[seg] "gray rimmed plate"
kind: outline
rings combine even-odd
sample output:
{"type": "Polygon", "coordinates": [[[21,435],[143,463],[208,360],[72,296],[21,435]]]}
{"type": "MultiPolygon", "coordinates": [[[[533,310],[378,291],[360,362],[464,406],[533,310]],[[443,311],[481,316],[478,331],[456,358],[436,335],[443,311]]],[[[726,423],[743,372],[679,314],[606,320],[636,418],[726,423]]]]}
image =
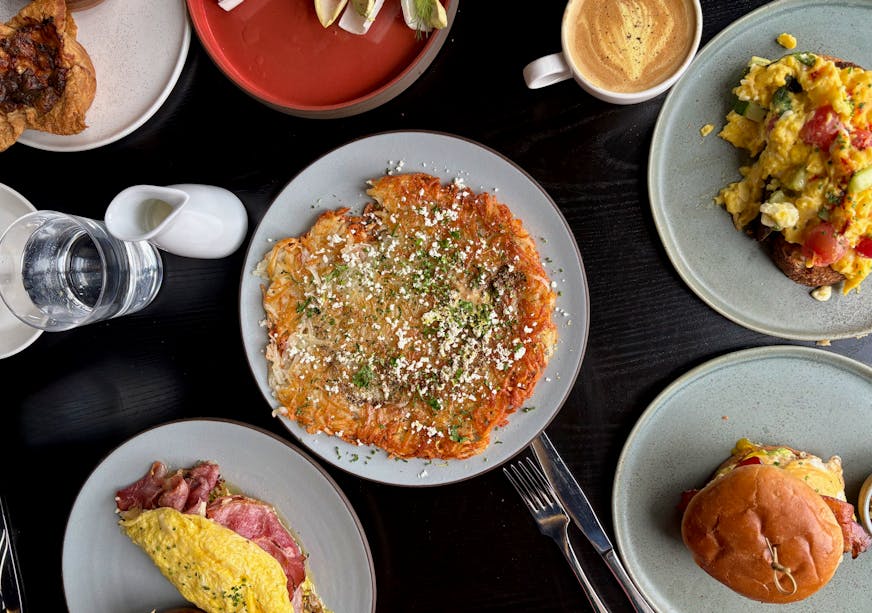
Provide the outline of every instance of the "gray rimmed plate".
{"type": "Polygon", "coordinates": [[[62,563],[65,596],[70,613],[141,613],[180,605],[183,601],[176,589],[164,578],[148,556],[129,540],[118,527],[114,498],[116,491],[142,477],[156,459],[174,468],[192,465],[203,459],[218,462],[224,479],[245,494],[272,504],[300,540],[302,549],[310,555],[306,565],[323,601],[331,610],[353,613],[375,613],[376,585],[372,557],[364,531],[350,503],[329,475],[296,447],[266,431],[229,420],[182,420],[148,429],[117,448],[98,465],[81,489],[70,514],[65,533],[62,563]]]}
{"type": "MultiPolygon", "coordinates": [[[[658,612],[692,613],[702,610],[741,613],[772,610],[772,606],[745,599],[713,579],[697,566],[683,544],[680,529],[681,516],[676,508],[683,490],[702,487],[722,460],[726,459],[739,438],[745,437],[762,444],[783,444],[828,458],[832,455],[842,456],[848,501],[855,505],[861,484],[872,469],[868,432],[872,432],[872,368],[855,360],[812,347],[772,346],[739,351],[712,360],[679,377],[650,404],[632,431],[621,454],[615,476],[612,507],[617,546],[633,579],[658,612]]],[[[848,553],[830,583],[808,599],[784,607],[792,612],[864,611],[869,609],[868,578],[872,568],[872,556],[868,552],[853,560],[848,553]]]]}
{"type": "Polygon", "coordinates": [[[872,332],[872,293],[866,288],[846,296],[836,292],[830,302],[820,303],[809,296],[810,289],[793,283],[772,263],[762,246],[734,228],[729,215],[712,200],[721,188],[740,178],[739,167],[748,161],[733,146],[717,136],[731,104],[731,92],[752,54],[774,59],[789,52],[774,41],[781,32],[791,32],[798,40],[796,51],[805,50],[840,57],[872,68],[872,41],[865,26],[872,15],[868,2],[844,0],[781,0],[762,7],[730,25],[706,45],[667,97],[655,128],[650,153],[648,180],[653,217],[665,249],[680,276],[700,298],[725,317],[749,329],[783,338],[812,341],[861,336],[872,332]],[[699,129],[710,122],[716,130],[704,138],[699,129]]]}
{"type": "Polygon", "coordinates": [[[490,445],[482,454],[465,460],[435,461],[391,459],[374,448],[356,446],[323,434],[309,434],[294,422],[282,418],[282,422],[301,443],[324,460],[358,476],[385,483],[410,486],[434,486],[473,477],[499,465],[525,447],[552,420],[569,394],[579,371],[587,341],[589,301],[587,284],[580,254],[569,227],[553,200],[530,176],[504,156],[480,144],[451,134],[417,131],[381,133],[350,142],[320,158],[296,176],[276,198],[253,234],[244,263],[240,294],[240,317],[245,351],[255,379],[270,407],[278,406],[267,382],[267,363],[263,353],[268,339],[261,299],[261,278],[253,274],[256,265],[271,248],[273,240],[305,233],[325,210],[346,206],[359,211],[368,200],[366,181],[390,172],[426,172],[447,181],[460,178],[474,191],[491,191],[512,210],[535,239],[545,267],[560,294],[557,301],[558,346],[527,404],[534,409],[511,414],[508,425],[493,432],[490,445]]]}

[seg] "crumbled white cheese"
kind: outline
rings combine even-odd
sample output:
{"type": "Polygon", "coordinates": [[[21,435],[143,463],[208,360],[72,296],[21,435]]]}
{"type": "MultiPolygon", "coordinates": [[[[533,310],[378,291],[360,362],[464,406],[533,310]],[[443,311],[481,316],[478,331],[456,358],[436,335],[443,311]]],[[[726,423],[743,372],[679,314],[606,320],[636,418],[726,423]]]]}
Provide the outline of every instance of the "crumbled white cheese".
{"type": "Polygon", "coordinates": [[[766,202],[760,205],[761,219],[761,223],[776,230],[793,227],[799,222],[799,211],[793,203],[784,201],[782,202],[766,202]]]}

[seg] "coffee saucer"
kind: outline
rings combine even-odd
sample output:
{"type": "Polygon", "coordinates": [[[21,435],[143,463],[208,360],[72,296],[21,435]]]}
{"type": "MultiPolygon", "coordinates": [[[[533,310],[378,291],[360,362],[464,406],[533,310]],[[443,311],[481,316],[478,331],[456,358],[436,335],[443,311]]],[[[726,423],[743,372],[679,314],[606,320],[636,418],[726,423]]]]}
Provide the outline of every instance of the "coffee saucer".
{"type": "MultiPolygon", "coordinates": [[[[13,315],[0,299],[0,359],[12,356],[29,346],[39,337],[42,331],[26,324],[13,315]]],[[[0,237],[10,224],[19,217],[36,210],[34,206],[19,193],[6,185],[0,183],[0,237]]],[[[0,252],[0,266],[2,266],[3,254],[0,252]]]]}

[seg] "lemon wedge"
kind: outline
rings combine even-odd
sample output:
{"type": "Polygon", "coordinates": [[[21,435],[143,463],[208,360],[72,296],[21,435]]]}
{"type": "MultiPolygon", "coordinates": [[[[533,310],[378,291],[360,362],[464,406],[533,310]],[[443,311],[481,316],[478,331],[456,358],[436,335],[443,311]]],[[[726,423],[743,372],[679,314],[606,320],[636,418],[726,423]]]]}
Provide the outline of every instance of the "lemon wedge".
{"type": "Polygon", "coordinates": [[[327,28],[338,18],[347,3],[348,0],[315,0],[315,9],[317,16],[323,27],[327,28]]]}

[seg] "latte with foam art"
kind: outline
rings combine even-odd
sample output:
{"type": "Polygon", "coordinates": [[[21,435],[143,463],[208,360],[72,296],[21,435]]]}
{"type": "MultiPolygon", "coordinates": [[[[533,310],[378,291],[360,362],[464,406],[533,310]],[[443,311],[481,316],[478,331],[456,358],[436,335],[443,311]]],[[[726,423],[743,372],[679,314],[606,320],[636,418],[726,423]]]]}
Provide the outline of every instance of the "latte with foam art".
{"type": "Polygon", "coordinates": [[[693,49],[696,17],[690,0],[572,0],[567,7],[563,25],[564,47],[569,60],[588,81],[599,88],[614,92],[629,93],[646,90],[668,79],[684,62],[693,49]]]}

